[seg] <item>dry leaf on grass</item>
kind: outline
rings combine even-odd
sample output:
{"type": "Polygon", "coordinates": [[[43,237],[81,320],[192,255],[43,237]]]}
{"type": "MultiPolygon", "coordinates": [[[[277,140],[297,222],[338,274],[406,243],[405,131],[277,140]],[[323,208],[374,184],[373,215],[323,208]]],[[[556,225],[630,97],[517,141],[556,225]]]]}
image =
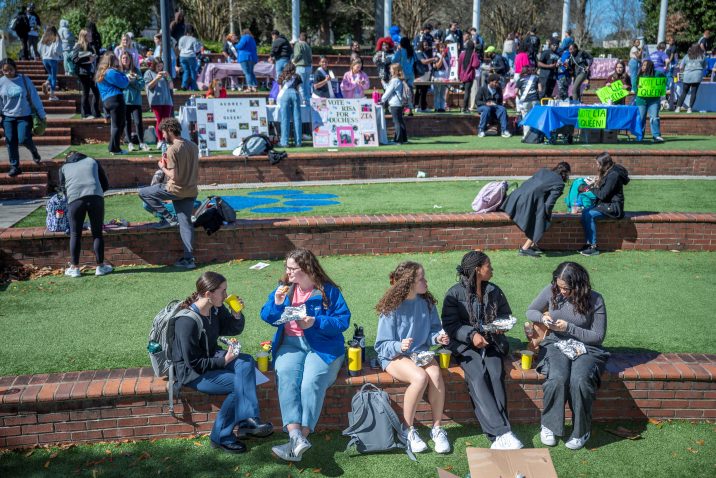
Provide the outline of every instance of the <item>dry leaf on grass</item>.
{"type": "Polygon", "coordinates": [[[194,445],[198,447],[202,447],[204,446],[201,442],[197,441],[196,442],[195,440],[194,445]]]}
{"type": "Polygon", "coordinates": [[[693,447],[688,447],[687,450],[692,453],[695,454],[699,453],[699,450],[692,448],[693,447]]]}
{"type": "Polygon", "coordinates": [[[705,440],[701,439],[700,440],[696,440],[696,444],[702,446],[705,444],[705,440]]]}
{"type": "Polygon", "coordinates": [[[651,418],[648,419],[649,423],[657,427],[657,428],[661,428],[663,425],[663,421],[657,419],[651,418]]]}
{"type": "Polygon", "coordinates": [[[314,473],[319,474],[321,473],[321,468],[313,468],[311,471],[314,473]]]}

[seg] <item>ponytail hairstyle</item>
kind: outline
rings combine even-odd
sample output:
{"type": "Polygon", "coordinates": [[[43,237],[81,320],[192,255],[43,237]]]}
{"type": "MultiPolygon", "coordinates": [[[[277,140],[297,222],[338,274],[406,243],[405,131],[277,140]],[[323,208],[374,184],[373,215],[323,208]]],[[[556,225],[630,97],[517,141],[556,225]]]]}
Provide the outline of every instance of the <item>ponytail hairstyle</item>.
{"type": "Polygon", "coordinates": [[[565,300],[572,303],[576,312],[586,316],[591,312],[592,307],[590,303],[591,289],[590,279],[588,273],[584,267],[575,262],[564,262],[559,264],[553,273],[553,278],[551,284],[552,297],[551,302],[554,309],[558,308],[560,302],[565,300]],[[563,297],[557,285],[557,279],[563,280],[571,291],[569,297],[563,297]]]}
{"type": "Polygon", "coordinates": [[[603,152],[597,156],[596,160],[599,166],[598,177],[596,182],[598,186],[602,185],[605,179],[607,174],[613,167],[615,163],[609,153],[603,152]]]}
{"type": "MultiPolygon", "coordinates": [[[[480,251],[470,251],[463,256],[460,264],[456,269],[458,282],[464,286],[467,292],[468,303],[472,303],[477,285],[476,270],[485,264],[490,261],[489,257],[484,253],[480,251]]],[[[468,307],[469,318],[471,325],[476,325],[478,320],[472,307],[468,307]]]]}
{"type": "MultiPolygon", "coordinates": [[[[416,262],[410,261],[406,261],[399,264],[394,271],[389,274],[390,283],[390,287],[385,293],[376,306],[376,310],[379,314],[386,315],[397,309],[400,305],[408,296],[415,285],[419,272],[424,270],[423,266],[416,262]]],[[[428,290],[423,294],[419,294],[419,297],[426,301],[429,311],[438,302],[428,290]]]]}
{"type": "Polygon", "coordinates": [[[181,305],[182,308],[188,308],[206,293],[215,291],[224,283],[226,282],[226,278],[222,275],[218,273],[210,271],[206,271],[196,280],[196,291],[186,298],[181,305]]]}
{"type": "MultiPolygon", "coordinates": [[[[303,272],[308,275],[313,283],[315,288],[319,290],[323,298],[323,304],[325,308],[330,307],[330,302],[325,292],[325,285],[329,284],[340,290],[340,288],[327,274],[323,269],[314,254],[310,250],[300,248],[290,251],[286,256],[286,260],[293,259],[303,272]]],[[[284,274],[280,282],[283,284],[289,284],[288,274],[284,274]]]]}

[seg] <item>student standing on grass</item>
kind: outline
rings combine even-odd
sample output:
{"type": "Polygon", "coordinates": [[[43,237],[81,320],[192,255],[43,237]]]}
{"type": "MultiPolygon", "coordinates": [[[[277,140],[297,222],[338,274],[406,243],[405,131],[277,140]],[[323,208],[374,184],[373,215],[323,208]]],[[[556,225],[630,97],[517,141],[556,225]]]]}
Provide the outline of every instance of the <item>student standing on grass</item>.
{"type": "Polygon", "coordinates": [[[144,141],[144,131],[142,119],[142,92],[145,86],[144,79],[139,69],[134,66],[132,57],[129,52],[124,51],[120,58],[120,63],[121,71],[126,75],[129,82],[127,87],[123,92],[125,103],[125,140],[128,146],[128,151],[133,151],[139,149],[146,152],[149,151],[149,147],[144,141]],[[134,128],[137,132],[132,132],[134,128]]]}
{"type": "Polygon", "coordinates": [[[580,264],[573,262],[563,262],[553,272],[551,285],[545,287],[528,308],[527,317],[532,323],[545,325],[550,331],[541,343],[536,370],[547,377],[542,386],[544,395],[540,439],[545,446],[554,446],[557,442],[556,436],[564,436],[565,403],[569,403],[572,412],[573,430],[565,446],[570,449],[577,450],[583,447],[590,437],[593,403],[600,384],[600,376],[610,355],[601,348],[606,333],[607,315],[603,297],[592,289],[588,273],[580,264]],[[581,345],[580,353],[567,356],[561,347],[568,340],[578,341],[581,345]]]}
{"type": "Polygon", "coordinates": [[[207,271],[200,276],[196,283],[196,291],[183,302],[183,307],[175,321],[175,334],[171,349],[171,358],[175,368],[178,387],[185,386],[210,395],[226,395],[212,428],[210,439],[211,446],[227,453],[243,453],[248,449],[233,432],[237,426],[240,434],[261,437],[269,436],[273,431],[272,423],[261,422],[256,387],[254,358],[247,354],[235,355],[232,349],[224,350],[218,347],[217,340],[221,335],[232,336],[241,334],[245,324],[244,314],[230,312],[224,304],[227,294],[227,280],[218,273],[207,271]],[[198,329],[200,320],[202,330],[198,329]]]}
{"type": "Polygon", "coordinates": [[[60,187],[66,198],[69,210],[66,214],[68,215],[70,228],[70,245],[71,265],[65,271],[65,275],[74,278],[82,277],[79,265],[83,224],[87,215],[89,218],[96,264],[95,276],[102,276],[112,272],[113,268],[104,261],[104,242],[103,238],[104,206],[103,193],[109,189],[108,180],[102,167],[96,160],[78,152],[73,152],[67,156],[65,163],[60,170],[60,187]]]}
{"type": "Polygon", "coordinates": [[[125,125],[126,106],[124,98],[124,90],[129,86],[129,80],[125,74],[121,71],[118,58],[111,52],[107,52],[102,57],[98,66],[95,80],[102,99],[105,110],[109,113],[111,120],[111,136],[108,148],[111,155],[121,155],[128,153],[121,149],[120,142],[125,125]]]}
{"type": "Polygon", "coordinates": [[[183,249],[183,257],[176,262],[174,266],[192,270],[196,267],[193,255],[193,241],[194,229],[191,218],[195,199],[198,193],[199,151],[197,145],[192,142],[181,137],[181,126],[177,118],[167,118],[162,121],[160,128],[169,146],[159,162],[159,166],[167,179],[166,183],[161,183],[139,189],[139,197],[156,212],[160,214],[162,218],[159,223],[155,224],[155,228],[162,229],[179,226],[183,249]],[[176,212],[176,218],[169,213],[163,202],[167,200],[171,200],[176,212]]]}
{"type": "Polygon", "coordinates": [[[492,443],[491,449],[519,449],[524,446],[512,432],[507,412],[507,403],[504,380],[503,359],[509,352],[509,344],[502,333],[486,333],[483,328],[484,324],[492,322],[497,319],[507,319],[511,314],[511,309],[504,294],[498,286],[489,281],[494,274],[489,257],[482,252],[472,251],[464,255],[457,269],[458,283],[451,287],[446,294],[442,310],[442,324],[450,340],[448,347],[464,372],[465,378],[480,426],[492,443]]]}
{"type": "Polygon", "coordinates": [[[638,86],[640,78],[664,78],[664,73],[655,70],[654,63],[650,60],[644,60],[641,65],[638,76],[633,80],[637,86],[637,95],[633,103],[638,107],[641,120],[642,137],[645,132],[647,112],[648,112],[651,131],[654,143],[663,143],[664,139],[661,137],[660,124],[660,97],[641,97],[638,93],[638,86]]]}
{"type": "Polygon", "coordinates": [[[411,358],[411,354],[427,351],[435,344],[448,345],[450,341],[447,335],[441,332],[442,327],[436,306],[437,301],[429,291],[424,269],[420,263],[407,261],[400,264],[390,275],[390,287],[376,305],[376,310],[380,314],[375,345],[375,349],[382,368],[396,379],[409,385],[404,394],[403,409],[403,417],[407,426],[406,432],[409,449],[416,454],[427,450],[428,446],[421,438],[413,425],[418,402],[423,396],[427,388],[429,402],[432,408],[433,424],[431,435],[437,453],[449,453],[451,448],[446,433],[441,424],[445,400],[445,385],[440,369],[433,358],[426,366],[418,366],[411,358]]]}
{"type": "Polygon", "coordinates": [[[335,381],[342,364],[345,353],[343,332],[349,327],[351,314],[338,286],[326,273],[312,252],[305,249],[297,249],[287,253],[285,272],[276,289],[269,296],[261,311],[261,319],[272,325],[280,319],[288,307],[305,306],[305,311],[299,319],[278,325],[272,344],[279,401],[284,429],[289,432],[289,442],[272,448],[273,454],[285,461],[299,462],[306,451],[312,446],[307,437],[314,430],[322,408],[326,390],[335,381]]]}
{"type": "Polygon", "coordinates": [[[508,196],[501,208],[502,211],[506,212],[519,228],[524,232],[528,239],[518,250],[519,255],[537,257],[543,252],[537,245],[550,225],[552,212],[558,198],[562,195],[566,181],[568,180],[571,168],[567,162],[560,162],[553,169],[542,168],[508,196]]]}

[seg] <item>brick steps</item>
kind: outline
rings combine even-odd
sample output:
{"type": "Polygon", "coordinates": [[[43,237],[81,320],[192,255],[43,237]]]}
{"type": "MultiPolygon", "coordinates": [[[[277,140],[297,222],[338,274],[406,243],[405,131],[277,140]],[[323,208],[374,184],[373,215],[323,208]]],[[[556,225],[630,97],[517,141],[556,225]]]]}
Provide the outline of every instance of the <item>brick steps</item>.
{"type": "MultiPolygon", "coordinates": [[[[48,173],[40,171],[41,172],[26,170],[24,162],[21,166],[23,170],[23,174],[12,178],[6,175],[7,170],[2,171],[0,174],[0,186],[13,185],[45,184],[46,186],[48,179],[48,173]]],[[[8,164],[7,168],[9,168],[8,164]]]]}
{"type": "Polygon", "coordinates": [[[48,185],[46,184],[22,184],[0,185],[0,200],[15,199],[29,199],[42,198],[48,195],[48,185]]]}

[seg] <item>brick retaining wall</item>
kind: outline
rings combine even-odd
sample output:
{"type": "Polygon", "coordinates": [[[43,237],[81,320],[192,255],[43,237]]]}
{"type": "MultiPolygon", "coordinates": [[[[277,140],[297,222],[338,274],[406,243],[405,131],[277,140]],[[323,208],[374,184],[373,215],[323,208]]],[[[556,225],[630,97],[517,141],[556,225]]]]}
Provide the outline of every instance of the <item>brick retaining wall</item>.
{"type": "MultiPolygon", "coordinates": [[[[176,418],[169,415],[165,380],[153,378],[151,368],[60,373],[0,378],[0,447],[19,448],[41,444],[169,437],[209,432],[223,398],[185,390],[176,404],[176,418]]],[[[688,354],[653,354],[643,355],[614,354],[608,363],[594,409],[594,419],[598,421],[661,419],[716,419],[716,355],[688,354]]],[[[318,428],[340,430],[347,426],[347,414],[352,396],[363,383],[373,382],[388,392],[399,414],[405,385],[394,381],[385,371],[365,370],[361,377],[349,377],[343,372],[327,393],[318,428]]],[[[517,363],[506,360],[508,408],[512,423],[538,423],[542,406],[541,377],[536,372],[517,370],[517,363]]],[[[447,422],[465,424],[476,422],[461,368],[455,366],[443,372],[447,386],[445,417],[447,422]]],[[[270,381],[257,389],[263,417],[278,426],[281,422],[277,395],[273,374],[268,372],[270,381]]],[[[423,424],[430,424],[429,404],[420,402],[415,420],[423,424]]]]}
{"type": "MultiPolygon", "coordinates": [[[[223,262],[235,259],[274,259],[283,257],[286,251],[299,247],[309,248],[319,255],[423,252],[476,249],[515,249],[524,242],[524,236],[504,212],[485,214],[424,214],[404,215],[291,217],[280,219],[240,220],[209,237],[201,230],[197,231],[194,252],[198,262],[223,262]]],[[[665,213],[661,214],[629,213],[624,220],[599,221],[599,249],[671,250],[716,251],[716,214],[665,213]]],[[[115,265],[144,264],[172,264],[181,254],[182,248],[178,232],[174,230],[156,230],[147,225],[137,225],[128,229],[105,233],[105,258],[115,265]]],[[[0,258],[6,262],[61,267],[67,263],[67,236],[62,233],[50,233],[41,228],[18,228],[0,231],[0,258]]],[[[578,216],[566,214],[554,214],[552,226],[539,244],[546,250],[576,250],[585,242],[578,216]]],[[[81,262],[93,263],[91,237],[86,233],[83,238],[81,262]]]]}

